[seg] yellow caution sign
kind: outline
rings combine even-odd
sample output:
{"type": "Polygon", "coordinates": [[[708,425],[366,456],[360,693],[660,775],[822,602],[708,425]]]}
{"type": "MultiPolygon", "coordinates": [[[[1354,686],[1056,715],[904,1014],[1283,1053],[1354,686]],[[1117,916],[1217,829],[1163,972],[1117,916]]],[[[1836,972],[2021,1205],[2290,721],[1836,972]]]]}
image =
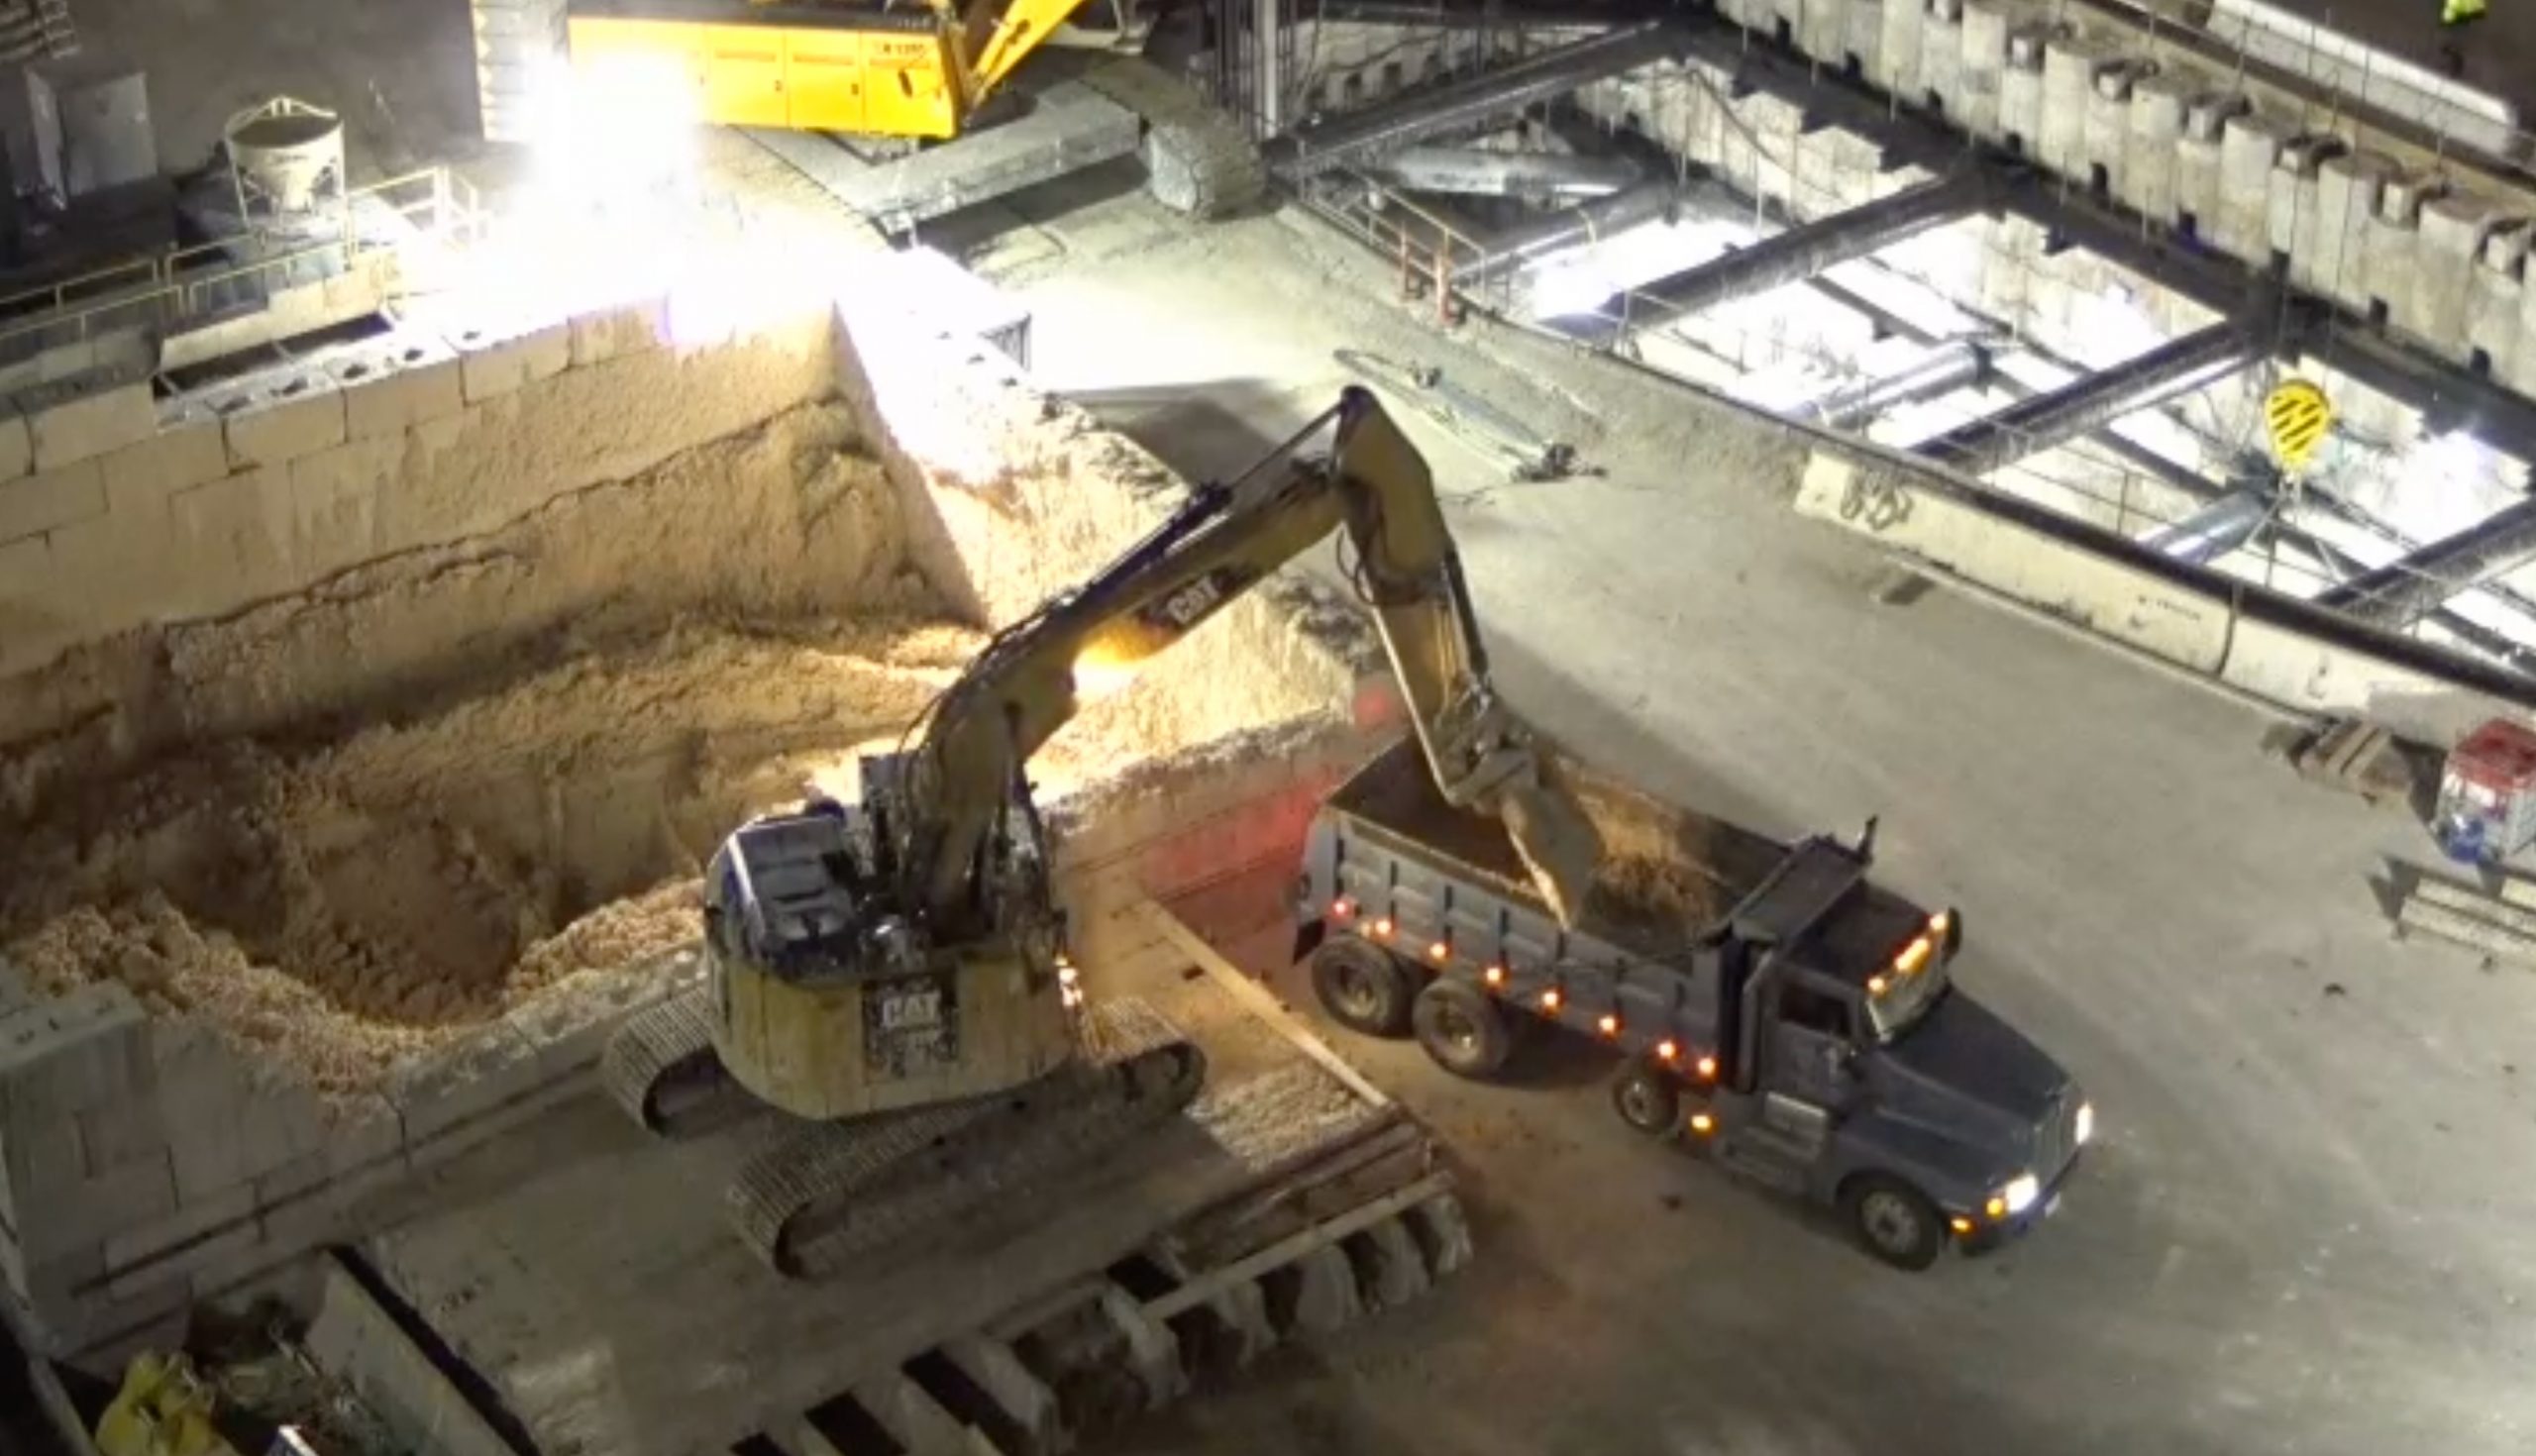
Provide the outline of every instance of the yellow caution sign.
{"type": "Polygon", "coordinates": [[[2283,468],[2294,471],[2304,468],[2322,445],[2333,423],[2333,410],[2321,387],[2304,379],[2289,379],[2276,386],[2266,399],[2265,416],[2273,453],[2283,468]]]}

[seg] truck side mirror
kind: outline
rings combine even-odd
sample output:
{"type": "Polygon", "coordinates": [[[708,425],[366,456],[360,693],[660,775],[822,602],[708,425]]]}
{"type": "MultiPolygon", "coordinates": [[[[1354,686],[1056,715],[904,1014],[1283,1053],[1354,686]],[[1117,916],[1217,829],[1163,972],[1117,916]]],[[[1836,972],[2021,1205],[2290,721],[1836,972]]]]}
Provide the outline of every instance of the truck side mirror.
{"type": "Polygon", "coordinates": [[[1880,816],[1871,815],[1867,818],[1856,847],[1856,853],[1862,859],[1871,859],[1874,841],[1880,816]]]}

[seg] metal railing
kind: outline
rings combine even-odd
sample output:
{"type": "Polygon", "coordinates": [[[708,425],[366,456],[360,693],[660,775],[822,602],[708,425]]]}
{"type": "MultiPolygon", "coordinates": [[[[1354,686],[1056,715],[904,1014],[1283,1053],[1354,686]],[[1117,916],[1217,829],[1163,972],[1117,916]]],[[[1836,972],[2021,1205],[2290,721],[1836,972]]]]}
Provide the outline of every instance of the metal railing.
{"type": "Polygon", "coordinates": [[[321,276],[350,269],[361,256],[422,244],[463,249],[481,239],[486,221],[476,187],[443,166],[388,178],[345,193],[332,236],[312,240],[303,232],[264,227],[129,260],[0,299],[0,354],[7,354],[15,342],[59,331],[64,336],[40,347],[75,344],[126,330],[164,330],[180,326],[241,296],[313,271],[321,276]],[[376,237],[364,226],[365,218],[374,223],[394,219],[412,232],[376,237]],[[215,260],[278,246],[282,251],[223,267],[215,260]]]}

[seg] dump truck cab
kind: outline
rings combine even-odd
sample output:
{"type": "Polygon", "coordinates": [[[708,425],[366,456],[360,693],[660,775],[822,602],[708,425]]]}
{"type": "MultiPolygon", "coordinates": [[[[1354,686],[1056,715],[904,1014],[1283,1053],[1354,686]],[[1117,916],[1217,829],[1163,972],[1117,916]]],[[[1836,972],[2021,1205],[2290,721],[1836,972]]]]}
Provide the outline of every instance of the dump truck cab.
{"type": "MultiPolygon", "coordinates": [[[[1867,882],[1867,849],[1815,838],[1802,843],[1710,939],[1720,996],[1720,1042],[1728,1049],[1708,1087],[1695,1073],[1682,1087],[1688,1129],[1722,1164],[1758,1181],[1845,1210],[1873,1251],[1907,1265],[1950,1236],[1971,1250],[1987,1249],[2026,1229],[2050,1210],[2092,1117],[2067,1074],[2032,1041],[1952,982],[1952,968],[1965,931],[1959,911],[1929,912],[1867,882]]],[[[1623,1074],[1680,1078],[1659,1063],[1623,1074]]]]}
{"type": "Polygon", "coordinates": [[[1298,890],[1298,959],[1308,958],[1318,999],[1336,1021],[1371,1035],[1412,1034],[1446,1071],[1483,1080],[1501,1072],[1529,1022],[1594,1038],[1623,1054],[1611,1097],[1624,1120],[1652,1136],[1684,1139],[1723,1168],[1839,1211],[1865,1249],[1898,1268],[1926,1268],[1950,1245],[1977,1253],[2024,1231],[2050,1211],[2094,1118],[2070,1077],[2051,1056],[1953,981],[1965,923],[1956,910],[1932,911],[1869,881],[1873,826],[1853,844],[1819,835],[1791,846],[1719,819],[1658,801],[1571,760],[1557,760],[1550,778],[1586,807],[1608,842],[1631,848],[1604,861],[1582,915],[1564,923],[1528,886],[1500,826],[1445,805],[1421,782],[1406,749],[1391,750],[1329,796],[1309,838],[1298,890]]]}

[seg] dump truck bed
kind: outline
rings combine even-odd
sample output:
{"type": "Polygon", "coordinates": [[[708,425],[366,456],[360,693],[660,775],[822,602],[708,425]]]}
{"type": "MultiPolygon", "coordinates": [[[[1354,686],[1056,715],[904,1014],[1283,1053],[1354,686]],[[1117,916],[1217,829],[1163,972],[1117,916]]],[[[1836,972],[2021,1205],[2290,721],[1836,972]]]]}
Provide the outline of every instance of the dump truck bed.
{"type": "MultiPolygon", "coordinates": [[[[1765,882],[1790,853],[1788,846],[1736,825],[1663,802],[1574,758],[1552,755],[1544,773],[1581,803],[1605,843],[1605,855],[1581,915],[1578,932],[1653,959],[1677,958],[1691,939],[1724,919],[1765,882]]],[[[1405,740],[1374,760],[1330,796],[1327,807],[1398,852],[1416,857],[1438,870],[1489,887],[1543,917],[1550,913],[1498,817],[1453,807],[1442,799],[1415,740],[1405,740]]]]}

